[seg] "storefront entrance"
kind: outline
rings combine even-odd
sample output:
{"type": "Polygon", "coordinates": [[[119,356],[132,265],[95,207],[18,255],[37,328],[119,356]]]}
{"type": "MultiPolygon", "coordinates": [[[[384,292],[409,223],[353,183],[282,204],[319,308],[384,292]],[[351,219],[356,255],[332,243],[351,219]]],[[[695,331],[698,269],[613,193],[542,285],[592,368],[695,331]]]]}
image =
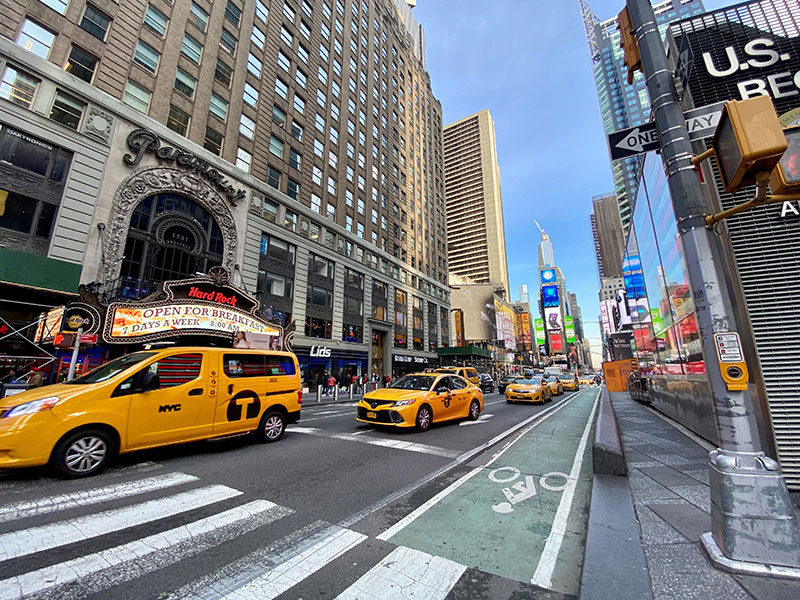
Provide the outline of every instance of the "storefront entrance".
{"type": "Polygon", "coordinates": [[[388,374],[385,368],[384,361],[384,351],[386,340],[386,333],[378,330],[373,330],[372,335],[372,345],[371,349],[372,367],[372,375],[376,375],[379,379],[388,374]]]}

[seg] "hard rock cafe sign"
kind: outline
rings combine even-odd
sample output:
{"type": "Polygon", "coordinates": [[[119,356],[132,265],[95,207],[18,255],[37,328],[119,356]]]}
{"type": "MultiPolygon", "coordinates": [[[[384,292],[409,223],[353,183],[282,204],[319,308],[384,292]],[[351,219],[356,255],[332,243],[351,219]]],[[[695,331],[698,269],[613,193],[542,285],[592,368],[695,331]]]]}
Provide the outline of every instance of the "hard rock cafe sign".
{"type": "Polygon", "coordinates": [[[237,206],[238,201],[246,199],[246,191],[242,189],[235,189],[222,173],[201,158],[190,152],[169,146],[162,146],[160,138],[153,132],[147,129],[136,129],[129,134],[126,141],[128,146],[134,153],[133,155],[126,153],[123,157],[124,162],[130,166],[138,165],[146,153],[154,153],[161,161],[173,163],[203,177],[213,184],[216,189],[227,197],[233,206],[237,206]]]}

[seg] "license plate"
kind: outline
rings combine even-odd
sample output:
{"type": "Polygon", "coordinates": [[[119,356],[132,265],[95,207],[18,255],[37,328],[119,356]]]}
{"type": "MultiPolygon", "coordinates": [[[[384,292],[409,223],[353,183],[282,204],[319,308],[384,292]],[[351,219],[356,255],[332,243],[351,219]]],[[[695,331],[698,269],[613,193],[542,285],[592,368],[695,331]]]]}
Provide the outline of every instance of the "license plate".
{"type": "Polygon", "coordinates": [[[367,418],[373,418],[373,419],[377,418],[377,414],[374,412],[369,412],[368,410],[367,414],[367,418]]]}

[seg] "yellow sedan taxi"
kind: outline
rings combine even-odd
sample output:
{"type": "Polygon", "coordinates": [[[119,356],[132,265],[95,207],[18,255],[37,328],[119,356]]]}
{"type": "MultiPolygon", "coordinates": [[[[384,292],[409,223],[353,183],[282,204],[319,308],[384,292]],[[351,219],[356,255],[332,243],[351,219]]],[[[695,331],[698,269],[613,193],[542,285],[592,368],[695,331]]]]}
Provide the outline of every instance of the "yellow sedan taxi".
{"type": "Polygon", "coordinates": [[[539,377],[532,377],[530,378],[518,378],[507,386],[505,393],[507,403],[524,402],[543,403],[552,400],[552,395],[550,386],[539,377]]]}
{"type": "Polygon", "coordinates": [[[557,396],[563,394],[564,390],[563,384],[559,378],[553,375],[549,375],[544,378],[544,381],[549,385],[552,395],[557,396]]]}
{"type": "Polygon", "coordinates": [[[421,432],[427,431],[433,423],[465,418],[476,421],[483,410],[483,396],[480,389],[459,376],[434,372],[436,373],[417,373],[404,376],[386,388],[382,388],[365,394],[357,408],[357,421],[366,423],[404,428],[414,427],[421,432]]]}
{"type": "Polygon", "coordinates": [[[561,380],[562,386],[564,390],[573,391],[578,391],[580,384],[578,379],[575,375],[571,374],[564,376],[561,380]]]}
{"type": "Polygon", "coordinates": [[[579,380],[579,385],[582,386],[590,386],[594,383],[593,378],[587,377],[581,377],[579,380]]]}

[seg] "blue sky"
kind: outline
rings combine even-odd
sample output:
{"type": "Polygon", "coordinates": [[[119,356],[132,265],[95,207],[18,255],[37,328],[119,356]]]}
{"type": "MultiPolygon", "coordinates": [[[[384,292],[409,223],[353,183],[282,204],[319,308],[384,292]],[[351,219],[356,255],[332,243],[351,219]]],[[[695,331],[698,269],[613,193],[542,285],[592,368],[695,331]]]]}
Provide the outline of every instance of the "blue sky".
{"type": "MultiPolygon", "coordinates": [[[[498,158],[501,175],[508,265],[513,299],[517,301],[519,285],[526,284],[532,289],[537,285],[536,246],[540,237],[532,219],[538,220],[553,239],[556,261],[564,273],[569,290],[577,294],[593,353],[599,352],[598,304],[598,280],[589,220],[592,196],[613,191],[611,172],[578,0],[419,0],[413,14],[426,31],[428,68],[435,96],[442,102],[444,126],[488,107],[495,123],[498,158]]],[[[600,19],[611,18],[623,8],[623,0],[590,0],[590,5],[600,19]]],[[[736,3],[728,0],[705,0],[707,11],[736,3]]],[[[595,365],[599,364],[599,354],[595,354],[595,365]]]]}

